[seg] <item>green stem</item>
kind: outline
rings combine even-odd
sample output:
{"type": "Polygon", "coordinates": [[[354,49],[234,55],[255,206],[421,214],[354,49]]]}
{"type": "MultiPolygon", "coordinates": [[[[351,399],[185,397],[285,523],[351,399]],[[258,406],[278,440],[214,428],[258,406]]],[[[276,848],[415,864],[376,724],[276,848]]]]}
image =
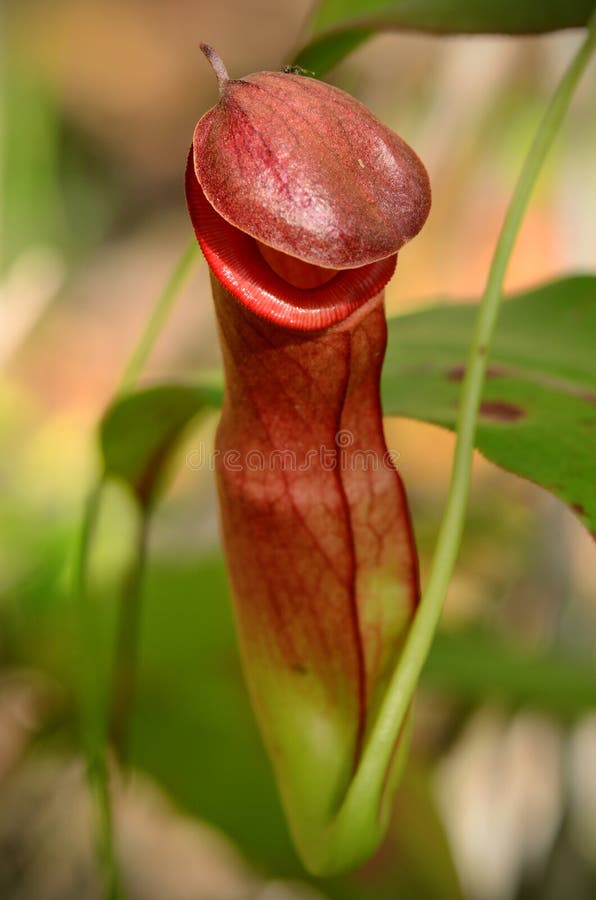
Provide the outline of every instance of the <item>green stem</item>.
{"type": "Polygon", "coordinates": [[[524,163],[500,232],[483,296],[479,308],[462,391],[457,432],[457,440],[448,497],[427,584],[407,641],[395,670],[376,722],[367,742],[360,764],[333,828],[334,854],[336,859],[350,855],[359,845],[376,842],[373,836],[379,834],[378,814],[382,804],[384,785],[400,730],[405,720],[439,620],[460,545],[469,495],[476,428],[490,346],[496,323],[505,274],[528,202],[545,159],[569,105],[575,89],[596,45],[596,10],[588,22],[588,33],[559,84],[543,117],[524,163]]]}
{"type": "Polygon", "coordinates": [[[136,691],[137,650],[142,604],[142,585],[147,555],[150,512],[144,508],[140,512],[134,554],[128,571],[123,581],[119,607],[120,614],[113,670],[113,682],[111,698],[109,732],[114,751],[121,765],[125,766],[128,758],[129,729],[136,691]]]}
{"type": "MultiPolygon", "coordinates": [[[[105,746],[106,728],[105,704],[102,692],[102,678],[96,652],[97,630],[97,619],[93,604],[88,594],[90,552],[99,516],[106,478],[103,472],[90,491],[83,511],[74,565],[73,590],[79,611],[82,725],[88,780],[95,816],[95,824],[104,900],[117,900],[120,895],[114,847],[113,820],[105,746]]],[[[142,370],[198,254],[197,243],[193,240],[184,251],[157,300],[148,321],[126,366],[116,393],[117,397],[130,390],[135,384],[142,370]]],[[[131,622],[130,610],[122,610],[119,628],[118,647],[127,646],[135,656],[135,639],[120,634],[131,622]]],[[[136,604],[135,622],[138,617],[140,598],[136,604]]],[[[143,528],[143,547],[146,539],[146,522],[143,528]]],[[[115,673],[114,683],[123,680],[115,673]]],[[[117,658],[122,665],[122,654],[118,653],[117,658]]]]}
{"type": "Polygon", "coordinates": [[[86,500],[81,526],[75,562],[74,587],[78,601],[80,642],[80,676],[83,740],[85,751],[88,781],[96,817],[96,843],[104,898],[108,900],[117,900],[118,893],[109,787],[109,775],[101,738],[103,700],[98,668],[94,665],[92,649],[97,641],[98,623],[95,608],[88,595],[88,567],[90,550],[98,521],[103,484],[103,478],[93,486],[86,500]]]}
{"type": "Polygon", "coordinates": [[[153,309],[149,319],[137,344],[133,351],[122,375],[116,395],[117,397],[134,387],[144,367],[156,341],[191,270],[193,265],[199,256],[199,249],[197,241],[193,238],[180,257],[161,293],[153,309]]]}

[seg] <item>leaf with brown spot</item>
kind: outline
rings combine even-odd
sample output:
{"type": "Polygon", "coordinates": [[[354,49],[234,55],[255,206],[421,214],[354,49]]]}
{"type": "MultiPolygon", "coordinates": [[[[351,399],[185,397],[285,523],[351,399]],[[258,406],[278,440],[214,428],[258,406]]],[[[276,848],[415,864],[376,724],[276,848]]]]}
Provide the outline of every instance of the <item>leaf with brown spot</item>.
{"type": "Polygon", "coordinates": [[[525,416],[525,411],[520,407],[506,401],[494,400],[486,400],[481,403],[479,413],[481,417],[495,421],[504,423],[517,421],[525,416]]]}
{"type": "MultiPolygon", "coordinates": [[[[596,529],[596,448],[593,399],[596,395],[596,355],[593,348],[596,331],[596,277],[577,275],[517,295],[503,304],[489,363],[475,445],[490,460],[505,469],[539,484],[567,503],[588,529],[596,529]]],[[[454,430],[462,381],[476,313],[474,305],[449,303],[392,320],[383,380],[384,413],[420,419],[454,430]]]]}

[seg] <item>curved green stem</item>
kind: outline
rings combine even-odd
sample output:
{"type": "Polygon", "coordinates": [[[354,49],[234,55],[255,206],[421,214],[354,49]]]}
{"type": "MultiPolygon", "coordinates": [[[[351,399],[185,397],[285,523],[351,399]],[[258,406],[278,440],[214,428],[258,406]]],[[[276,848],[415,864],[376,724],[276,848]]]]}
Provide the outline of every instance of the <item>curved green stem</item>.
{"type": "Polygon", "coordinates": [[[115,754],[121,765],[125,767],[128,761],[130,721],[136,695],[137,667],[137,650],[142,607],[142,597],[143,579],[147,557],[150,513],[148,509],[142,508],[139,513],[134,550],[128,571],[123,580],[119,605],[119,621],[112,676],[113,680],[110,703],[108,732],[115,754]]]}
{"type": "Polygon", "coordinates": [[[171,273],[154,307],[136,346],[133,351],[122,375],[117,392],[116,397],[126,392],[135,385],[144,367],[156,341],[191,270],[194,263],[199,257],[199,246],[194,238],[186,247],[171,273]]]}
{"type": "Polygon", "coordinates": [[[588,33],[559,84],[542,119],[521,171],[498,239],[484,293],[479,308],[462,391],[457,432],[457,440],[448,497],[426,588],[406,643],[393,675],[382,706],[363,753],[360,764],[329,836],[333,847],[329,864],[333,868],[344,867],[349,859],[363,858],[367,847],[373,849],[382,830],[379,816],[387,774],[390,769],[397,739],[404,723],[439,620],[461,541],[470,487],[475,434],[488,356],[502,294],[503,280],[528,202],[545,159],[565,114],[580,78],[596,46],[596,11],[588,23],[588,33]]]}
{"type": "Polygon", "coordinates": [[[80,529],[75,561],[73,585],[78,604],[80,644],[80,677],[83,742],[87,767],[87,777],[96,820],[96,842],[103,896],[107,900],[118,900],[118,886],[107,763],[102,742],[102,691],[98,668],[94,663],[93,648],[97,639],[98,625],[96,610],[88,595],[88,567],[90,551],[98,520],[104,483],[101,478],[91,489],[86,500],[80,529]]]}
{"type": "MultiPolygon", "coordinates": [[[[114,838],[108,767],[105,750],[106,726],[106,713],[102,687],[103,681],[96,654],[97,619],[93,604],[88,594],[88,573],[90,553],[101,506],[106,479],[103,472],[89,491],[82,515],[74,564],[73,591],[79,613],[81,700],[83,738],[88,780],[96,822],[96,836],[103,888],[103,900],[116,900],[120,897],[114,847],[114,838]]],[[[116,395],[120,396],[134,386],[188,275],[199,254],[195,240],[185,249],[158,298],[136,346],[125,368],[116,395]]],[[[132,620],[129,610],[122,610],[119,630],[118,647],[127,647],[134,657],[134,640],[122,634],[132,620]]],[[[117,656],[118,664],[128,667],[120,652],[117,656]]],[[[123,681],[119,674],[114,673],[114,684],[123,681]]],[[[138,616],[138,597],[135,603],[135,623],[138,616]]],[[[143,547],[147,532],[143,525],[143,547]]]]}

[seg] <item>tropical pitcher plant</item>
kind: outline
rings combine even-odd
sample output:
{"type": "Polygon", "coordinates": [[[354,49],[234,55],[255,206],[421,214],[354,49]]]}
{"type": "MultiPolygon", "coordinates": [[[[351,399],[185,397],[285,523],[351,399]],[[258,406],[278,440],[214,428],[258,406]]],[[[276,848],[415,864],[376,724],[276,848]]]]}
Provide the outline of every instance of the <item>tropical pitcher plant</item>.
{"type": "MultiPolygon", "coordinates": [[[[587,24],[587,31],[546,107],[508,205],[477,311],[470,306],[436,307],[414,315],[413,337],[431,322],[434,337],[411,348],[395,327],[387,413],[418,417],[458,432],[446,502],[421,600],[415,547],[405,491],[383,435],[380,380],[387,339],[383,289],[395,271],[398,251],[423,227],[431,205],[427,171],[412,149],[353,98],[296,67],[231,80],[214,49],[201,45],[219,82],[220,100],[197,124],[186,170],[186,191],[191,220],[210,271],[225,372],[225,389],[215,455],[222,535],[246,681],[298,851],[309,872],[324,876],[353,868],[371,855],[383,839],[408,742],[410,707],[439,619],[463,534],[475,446],[504,469],[536,482],[563,500],[592,529],[596,513],[592,443],[595,382],[589,324],[594,322],[594,276],[568,277],[502,302],[506,272],[532,191],[582,75],[596,50],[596,11],[566,12],[568,25],[587,24]],[[395,400],[422,370],[431,377],[409,405],[395,400]],[[506,321],[499,341],[493,341],[501,304],[506,321]],[[412,352],[401,376],[396,362],[412,352]],[[436,389],[446,402],[433,403],[436,389]]],[[[193,239],[165,287],[123,375],[116,399],[101,421],[102,472],[85,505],[73,569],[73,591],[80,614],[82,727],[106,900],[119,895],[105,738],[109,737],[117,759],[125,764],[135,685],[135,656],[148,525],[174,444],[193,415],[221,403],[221,386],[165,384],[131,392],[197,248],[193,239]],[[94,608],[89,597],[89,553],[107,477],[123,479],[133,491],[137,510],[135,553],[123,583],[108,724],[94,608]]],[[[522,3],[518,31],[560,26],[557,9],[522,3]]],[[[471,30],[509,30],[508,6],[496,12],[476,3],[471,30]]],[[[435,20],[424,4],[420,27],[457,30],[457,11],[437,7],[435,20]]],[[[313,42],[297,59],[305,65],[323,59],[326,45],[313,42]]]]}
{"type": "Polygon", "coordinates": [[[186,176],[187,202],[196,235],[209,266],[225,371],[225,400],[216,439],[217,478],[222,530],[244,668],[255,712],[275,771],[291,831],[305,864],[312,872],[327,873],[356,864],[372,851],[383,835],[407,737],[405,721],[378,790],[368,797],[371,827],[351,829],[344,806],[418,602],[417,559],[406,495],[383,436],[379,383],[386,343],[384,288],[395,271],[398,250],[422,228],[430,208],[430,188],[426,169],[411,148],[347,93],[298,72],[263,72],[231,80],[213,48],[201,45],[219,81],[220,101],[196,125],[186,176]]]}

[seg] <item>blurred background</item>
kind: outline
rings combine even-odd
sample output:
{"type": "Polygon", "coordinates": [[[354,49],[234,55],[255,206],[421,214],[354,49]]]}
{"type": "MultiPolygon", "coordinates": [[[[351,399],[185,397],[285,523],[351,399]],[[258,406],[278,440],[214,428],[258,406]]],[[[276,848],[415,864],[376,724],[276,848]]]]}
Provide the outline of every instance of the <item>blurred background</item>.
{"type": "MultiPolygon", "coordinates": [[[[590,712],[572,665],[596,662],[596,577],[593,542],[562,503],[479,459],[464,545],[439,637],[416,703],[413,749],[388,839],[375,859],[353,876],[317,883],[305,875],[293,853],[263,750],[255,730],[240,676],[218,542],[212,472],[183,464],[190,449],[212,439],[215,417],[190,434],[152,529],[139,650],[140,678],[131,745],[132,777],[114,776],[118,852],[129,900],[411,900],[589,900],[596,895],[596,713],[590,712]]],[[[5,0],[1,55],[0,192],[0,897],[10,900],[95,900],[99,894],[77,725],[78,677],[76,618],[69,595],[70,567],[84,496],[98,466],[95,429],[157,295],[191,236],[181,181],[195,122],[216,100],[216,80],[197,47],[200,39],[215,45],[233,77],[289,63],[309,13],[307,0],[194,0],[5,0]]],[[[580,35],[569,32],[534,38],[443,38],[390,34],[374,38],[331,73],[329,79],[358,97],[416,148],[431,174],[435,204],[424,232],[403,253],[387,299],[393,313],[444,299],[472,301],[480,295],[507,200],[538,117],[580,35]]],[[[594,270],[596,261],[596,70],[587,73],[534,196],[509,272],[508,288],[521,289],[566,272],[594,270]]],[[[386,428],[408,488],[425,574],[444,502],[454,438],[431,426],[392,420],[386,428]]],[[[199,369],[219,365],[206,266],[198,263],[151,357],[143,380],[192,379],[199,369]]],[[[109,646],[120,580],[129,559],[135,512],[125,490],[114,484],[108,491],[93,557],[93,592],[105,615],[97,638],[100,655],[109,646]]]]}

